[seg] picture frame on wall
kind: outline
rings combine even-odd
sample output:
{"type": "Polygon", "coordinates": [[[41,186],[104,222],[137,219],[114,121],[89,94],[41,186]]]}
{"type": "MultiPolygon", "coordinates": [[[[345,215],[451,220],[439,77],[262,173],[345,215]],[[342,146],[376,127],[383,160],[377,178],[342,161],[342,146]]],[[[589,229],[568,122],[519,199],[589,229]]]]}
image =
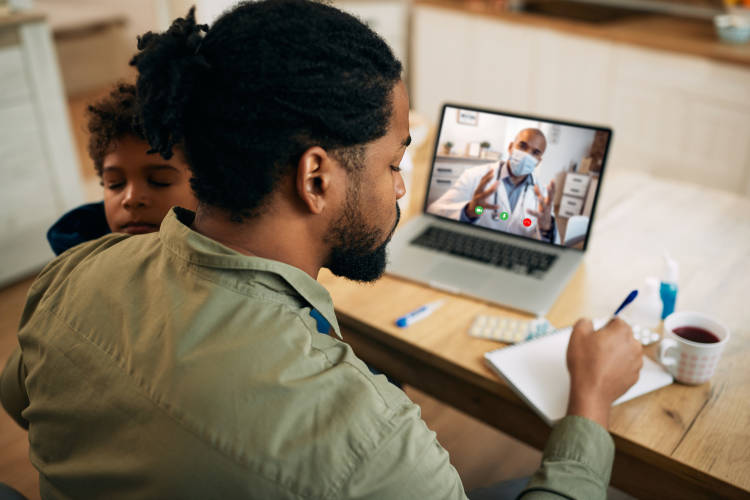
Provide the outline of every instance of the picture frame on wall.
{"type": "Polygon", "coordinates": [[[478,124],[478,120],[479,112],[471,110],[459,109],[457,111],[457,122],[464,125],[477,126],[478,124]]]}

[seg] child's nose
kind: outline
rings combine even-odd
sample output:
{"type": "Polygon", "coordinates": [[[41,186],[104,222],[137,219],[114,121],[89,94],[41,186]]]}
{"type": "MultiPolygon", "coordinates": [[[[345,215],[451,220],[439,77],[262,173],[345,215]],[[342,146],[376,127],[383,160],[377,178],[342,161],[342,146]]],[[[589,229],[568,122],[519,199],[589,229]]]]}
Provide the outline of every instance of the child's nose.
{"type": "Polygon", "coordinates": [[[128,208],[133,208],[146,206],[148,202],[147,190],[136,183],[129,183],[126,187],[122,203],[123,207],[128,208]]]}

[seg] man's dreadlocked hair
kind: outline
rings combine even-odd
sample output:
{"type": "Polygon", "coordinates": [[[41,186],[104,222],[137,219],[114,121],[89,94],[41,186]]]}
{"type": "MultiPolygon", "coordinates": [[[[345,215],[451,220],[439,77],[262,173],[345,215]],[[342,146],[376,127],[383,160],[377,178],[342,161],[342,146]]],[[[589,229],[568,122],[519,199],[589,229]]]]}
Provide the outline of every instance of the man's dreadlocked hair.
{"type": "Polygon", "coordinates": [[[392,106],[390,95],[401,74],[401,65],[383,40],[359,20],[332,7],[308,0],[268,0],[242,3],[220,17],[211,28],[196,24],[192,8],[186,17],[175,20],[167,32],[161,34],[147,33],[138,39],[139,52],[130,63],[138,68],[137,90],[145,134],[154,151],[169,159],[174,145],[181,145],[193,173],[191,186],[200,202],[227,210],[237,219],[258,214],[266,195],[271,192],[280,176],[291,170],[305,150],[318,144],[353,171],[360,164],[363,145],[386,134],[392,106]]]}
{"type": "Polygon", "coordinates": [[[104,157],[111,152],[116,141],[128,135],[144,141],[146,140],[140,121],[139,110],[136,104],[136,92],[135,85],[121,83],[116,85],[107,97],[87,107],[88,125],[89,136],[88,149],[89,154],[94,163],[97,174],[101,177],[104,157]]]}

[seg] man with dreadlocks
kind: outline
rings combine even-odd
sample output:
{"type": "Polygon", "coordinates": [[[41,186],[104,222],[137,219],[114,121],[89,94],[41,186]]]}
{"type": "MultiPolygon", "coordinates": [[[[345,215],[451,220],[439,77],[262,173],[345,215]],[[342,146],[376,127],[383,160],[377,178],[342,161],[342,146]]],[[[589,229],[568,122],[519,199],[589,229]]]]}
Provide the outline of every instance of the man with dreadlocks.
{"type": "MultiPolygon", "coordinates": [[[[326,5],[305,0],[270,0],[242,3],[219,18],[210,29],[196,24],[192,12],[161,34],[149,33],[139,39],[137,92],[145,138],[165,160],[179,147],[193,174],[191,185],[199,203],[196,211],[172,208],[157,233],[138,235],[113,234],[76,247],[47,266],[32,287],[19,329],[20,346],[3,372],[0,396],[6,408],[29,432],[31,462],[39,469],[43,498],[465,499],[466,495],[456,470],[408,397],[382,375],[373,375],[342,339],[330,296],[316,280],[321,267],[358,282],[376,280],[385,268],[385,247],[399,219],[397,200],[405,192],[398,166],[409,142],[408,99],[399,63],[382,39],[355,18],[326,5]]],[[[553,429],[539,469],[531,479],[493,489],[494,498],[605,498],[615,448],[606,428],[611,403],[637,380],[641,347],[619,319],[594,333],[590,321],[580,320],[573,332],[567,354],[571,377],[570,414],[553,429]]]]}

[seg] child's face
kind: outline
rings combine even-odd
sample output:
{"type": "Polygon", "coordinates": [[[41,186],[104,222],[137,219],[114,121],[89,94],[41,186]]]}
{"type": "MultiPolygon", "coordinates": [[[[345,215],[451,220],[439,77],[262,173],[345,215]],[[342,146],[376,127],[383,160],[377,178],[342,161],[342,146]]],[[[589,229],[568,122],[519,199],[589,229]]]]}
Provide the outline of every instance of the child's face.
{"type": "Polygon", "coordinates": [[[102,180],[106,218],[111,231],[134,234],[139,234],[157,231],[161,222],[171,207],[175,205],[192,210],[196,210],[197,202],[190,188],[189,181],[191,174],[181,151],[175,149],[171,160],[166,160],[158,154],[146,154],[150,147],[146,142],[131,136],[126,136],[117,140],[112,151],[103,158],[102,180]]]}

